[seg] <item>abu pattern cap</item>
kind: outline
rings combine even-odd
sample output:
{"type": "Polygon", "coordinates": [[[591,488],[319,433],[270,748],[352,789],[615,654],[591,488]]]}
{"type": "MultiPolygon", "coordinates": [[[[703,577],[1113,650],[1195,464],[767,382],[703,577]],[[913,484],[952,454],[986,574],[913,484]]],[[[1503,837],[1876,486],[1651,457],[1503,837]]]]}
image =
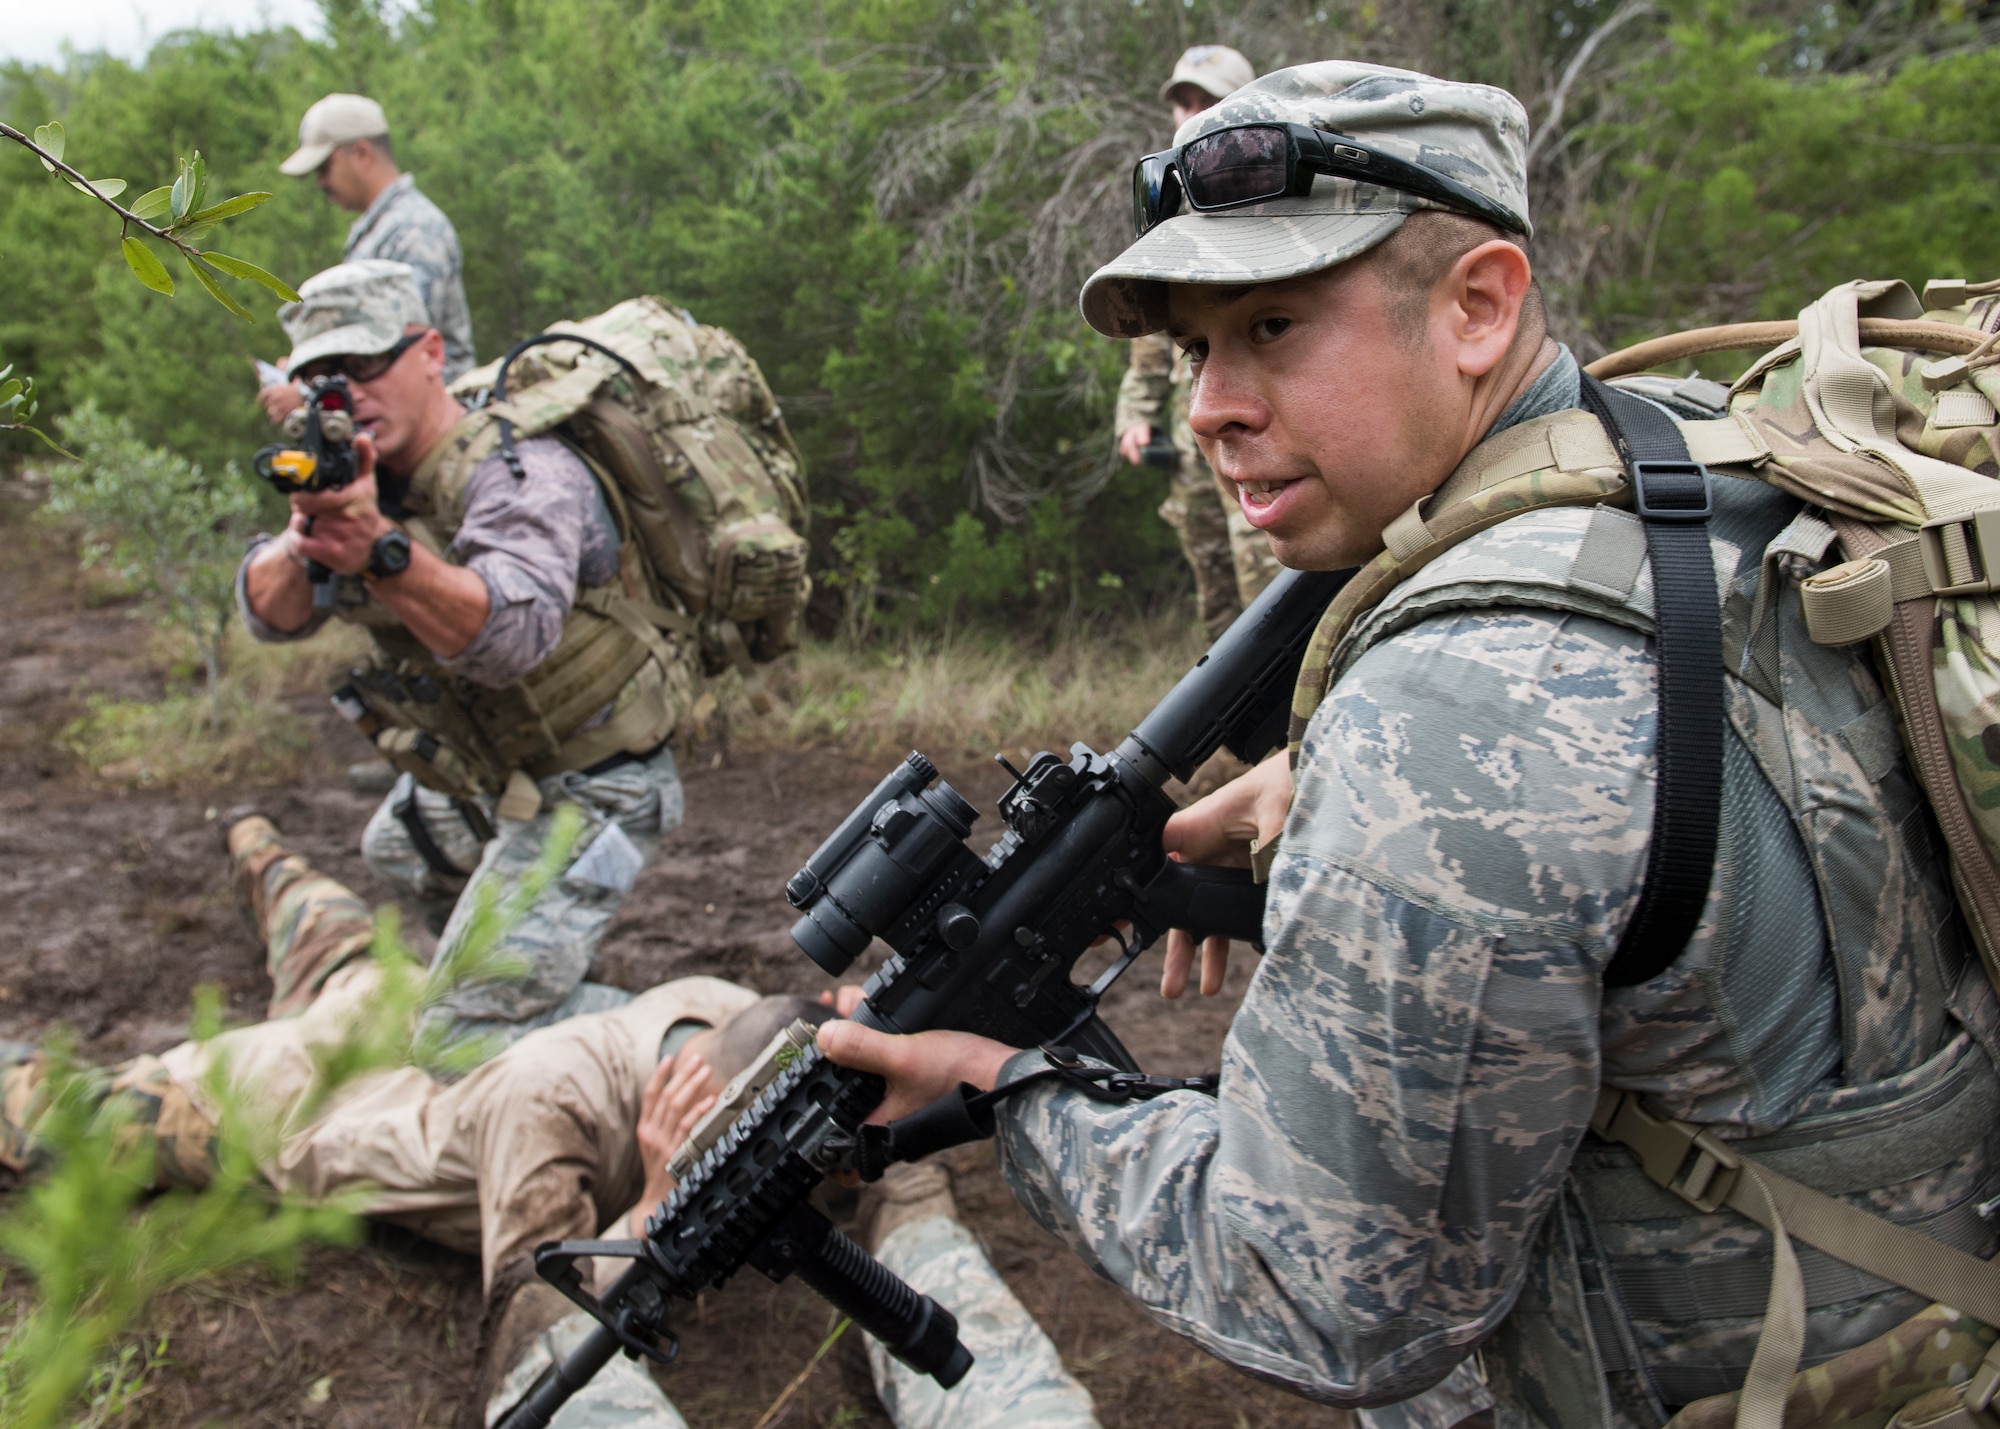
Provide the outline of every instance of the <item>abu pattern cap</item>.
{"type": "Polygon", "coordinates": [[[287,376],[315,360],[336,356],[367,356],[385,352],[402,340],[409,326],[431,327],[413,269],[407,264],[377,258],[338,265],[315,275],[299,286],[301,301],[280,308],[279,319],[294,346],[287,365],[287,376]]]}
{"type": "Polygon", "coordinates": [[[288,176],[299,177],[316,172],[336,147],[363,139],[383,138],[389,133],[385,113],[377,102],[364,96],[334,92],[322,98],[307,110],[299,125],[299,148],[281,163],[280,171],[288,176]]]}
{"type": "MultiPolygon", "coordinates": [[[[1382,185],[1318,174],[1309,193],[1216,212],[1183,212],[1158,224],[1085,282],[1080,301],[1082,314],[1094,329],[1111,336],[1133,338],[1166,326],[1166,283],[1241,285],[1287,279],[1331,267],[1364,253],[1397,230],[1409,213],[1445,204],[1382,185]]],[[[1257,80],[1186,123],[1176,138],[1184,144],[1214,130],[1263,121],[1296,123],[1346,137],[1448,176],[1526,220],[1527,115],[1519,101],[1505,90],[1356,62],[1329,61],[1280,70],[1257,80]]]]}
{"type": "Polygon", "coordinates": [[[1245,55],[1230,47],[1221,45],[1202,45],[1189,48],[1181,55],[1170,77],[1161,87],[1158,97],[1164,102],[1171,102],[1173,90],[1183,84],[1193,85],[1216,100],[1224,99],[1256,78],[1255,69],[1245,55]]]}

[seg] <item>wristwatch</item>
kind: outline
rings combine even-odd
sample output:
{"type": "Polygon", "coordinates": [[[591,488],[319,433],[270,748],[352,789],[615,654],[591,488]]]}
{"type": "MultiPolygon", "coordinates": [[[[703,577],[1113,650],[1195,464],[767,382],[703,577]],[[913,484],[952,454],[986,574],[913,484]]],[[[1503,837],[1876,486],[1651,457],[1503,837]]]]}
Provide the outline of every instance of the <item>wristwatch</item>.
{"type": "Polygon", "coordinates": [[[391,530],[378,537],[372,545],[366,573],[378,580],[396,576],[408,569],[411,558],[411,545],[409,537],[401,530],[391,530]]]}

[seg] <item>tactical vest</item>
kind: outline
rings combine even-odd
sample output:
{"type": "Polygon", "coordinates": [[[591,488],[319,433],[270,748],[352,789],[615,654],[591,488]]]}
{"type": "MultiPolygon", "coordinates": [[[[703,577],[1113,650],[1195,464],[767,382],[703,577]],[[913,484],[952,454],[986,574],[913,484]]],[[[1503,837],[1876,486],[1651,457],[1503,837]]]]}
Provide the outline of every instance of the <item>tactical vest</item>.
{"type": "MultiPolygon", "coordinates": [[[[432,789],[460,798],[501,794],[517,774],[534,780],[657,748],[690,716],[700,671],[692,621],[679,610],[659,604],[617,486],[582,454],[610,511],[619,537],[619,574],[605,585],[579,589],[556,646],[523,679],[502,688],[486,687],[450,671],[355,577],[340,580],[335,615],[368,629],[376,648],[334,695],[335,706],[373,740],[388,761],[432,789]]],[[[499,446],[499,430],[489,414],[473,410],[448,432],[417,467],[402,501],[409,514],[401,523],[412,539],[447,561],[463,520],[466,489],[475,468],[499,446]]]]}
{"type": "MultiPolygon", "coordinates": [[[[1720,890],[1724,920],[1694,968],[1721,1023],[1830,970],[1838,995],[1839,1052],[1777,1042],[1738,1062],[1739,1081],[1798,1114],[1773,1133],[1738,1138],[1744,1127],[1716,1127],[1729,1146],[1796,1180],[1973,1254],[1990,1255],[1997,1240],[1977,1208],[2000,1192],[2000,1010],[1956,911],[1934,819],[1910,773],[1882,687],[1861,647],[1815,644],[1806,628],[1798,583],[1820,570],[1836,533],[1798,500],[1754,478],[1760,448],[1736,422],[1683,423],[1690,452],[1717,475],[1711,539],[1722,609],[1726,714],[1720,890]]],[[[1505,1425],[1658,1426],[1669,1409],[1742,1385],[1765,1317],[1774,1240],[1727,1208],[1696,1209],[1649,1178],[1626,1149],[1587,1134],[1558,1205],[1542,1228],[1522,1296],[1483,1352],[1505,1425]]],[[[1294,714],[1298,732],[1331,686],[1375,643],[1443,612],[1500,606],[1574,612],[1654,635],[1654,586],[1641,522],[1616,505],[1626,478],[1618,453],[1594,415],[1568,410],[1506,430],[1478,446],[1436,494],[1388,527],[1385,552],[1336,599],[1309,651],[1294,714]]],[[[1804,1246],[1805,1366],[1818,1364],[1909,1321],[1928,1301],[1804,1246]]],[[[1606,1043],[1607,1079],[1617,1081],[1618,1047],[1606,1043]]],[[[1636,993],[1608,989],[1607,1008],[1636,993]]]]}

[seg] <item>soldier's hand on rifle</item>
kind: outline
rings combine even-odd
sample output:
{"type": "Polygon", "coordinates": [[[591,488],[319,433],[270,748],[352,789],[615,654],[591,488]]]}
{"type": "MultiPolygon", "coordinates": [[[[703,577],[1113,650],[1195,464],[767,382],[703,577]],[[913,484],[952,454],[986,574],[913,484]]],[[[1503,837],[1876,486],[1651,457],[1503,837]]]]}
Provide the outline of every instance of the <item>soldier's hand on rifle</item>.
{"type": "Polygon", "coordinates": [[[259,390],[258,400],[273,425],[281,424],[288,415],[302,406],[304,399],[297,386],[289,380],[267,384],[259,390]]]}
{"type": "Polygon", "coordinates": [[[375,477],[376,454],[373,439],[364,432],[354,439],[358,476],[345,487],[327,491],[294,493],[289,499],[292,509],[289,543],[299,558],[316,561],[340,575],[356,575],[367,568],[374,541],[393,527],[378,507],[375,477]]]}
{"type": "Polygon", "coordinates": [[[1142,450],[1152,442],[1152,428],[1150,424],[1142,422],[1127,427],[1119,436],[1117,448],[1119,455],[1129,464],[1137,466],[1143,463],[1142,450]]]}
{"type": "MultiPolygon", "coordinates": [[[[1246,773],[1169,818],[1162,838],[1170,856],[1177,861],[1219,866],[1249,867],[1251,840],[1266,846],[1281,833],[1292,795],[1289,758],[1280,750],[1246,773]]],[[[1169,933],[1161,984],[1161,994],[1171,999],[1182,996],[1197,953],[1191,935],[1177,928],[1169,933]]],[[[1229,939],[1211,936],[1202,942],[1200,990],[1205,997],[1221,992],[1229,954],[1229,939]]]]}
{"type": "Polygon", "coordinates": [[[961,1032],[928,1031],[911,1035],[891,1035],[848,1020],[833,1020],[820,1025],[817,1041],[822,1052],[835,1063],[883,1076],[889,1084],[883,1102],[867,1120],[876,1125],[899,1119],[953,1091],[961,1081],[990,1091],[1004,1064],[1020,1050],[989,1038],[961,1032]]]}

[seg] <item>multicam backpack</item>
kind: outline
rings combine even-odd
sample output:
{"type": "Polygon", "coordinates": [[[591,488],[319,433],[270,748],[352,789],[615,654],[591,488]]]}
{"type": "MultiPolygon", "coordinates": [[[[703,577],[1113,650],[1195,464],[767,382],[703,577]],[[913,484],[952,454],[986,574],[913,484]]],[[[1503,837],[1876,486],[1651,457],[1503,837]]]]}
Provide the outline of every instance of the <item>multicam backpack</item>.
{"type": "Polygon", "coordinates": [[[514,440],[554,431],[580,450],[620,496],[659,592],[695,622],[705,668],[712,675],[733,664],[749,679],[755,667],[793,649],[811,583],[806,571],[808,515],[802,461],[758,366],[734,337],[648,295],[623,302],[592,319],[557,323],[453,384],[454,393],[480,404],[501,425],[500,449],[511,458],[514,440]]]}
{"type": "MultiPolygon", "coordinates": [[[[1469,538],[1524,513],[1558,507],[1633,506],[1642,466],[1679,481],[1693,513],[1710,476],[1769,483],[1808,507],[1765,554],[1796,583],[1807,633],[1822,646],[1870,642],[1911,764],[1944,836],[1959,904],[1991,980],[2000,985],[2000,414],[2000,283],[1932,282],[1922,303],[1902,282],[1855,282],[1833,289],[1790,323],[1743,324],[1662,338],[1592,364],[1595,379],[1626,379],[1610,390],[1585,383],[1588,412],[1569,412],[1492,437],[1439,489],[1387,527],[1384,551],[1348,583],[1327,613],[1307,655],[1294,708],[1294,747],[1328,688],[1365,644],[1372,614],[1392,595],[1420,608],[1424,567],[1469,538]],[[1733,387],[1679,384],[1696,401],[1675,400],[1674,381],[1633,376],[1676,359],[1742,347],[1770,348],[1733,387]],[[1654,409],[1645,445],[1627,423],[1638,405],[1616,388],[1669,400],[1676,422],[1654,409]]],[[[1757,1353],[1741,1395],[1688,1405],[1676,1425],[1850,1424],[1825,1398],[1839,1366],[1824,1364],[1796,1381],[1807,1303],[1787,1237],[2000,1328],[2000,1268],[1785,1177],[1702,1127],[1671,1119],[1645,1097],[1606,1089],[1592,1129],[1636,1154],[1649,1178],[1701,1213],[1729,1207],[1773,1230],[1776,1272],[1757,1353]]],[[[1989,1333],[1944,1335],[1921,1373],[1898,1359],[1894,1404],[1870,1402],[1868,1424],[1915,1425],[2000,1429],[2000,1356],[1989,1333]]],[[[1677,718],[1668,655],[1673,578],[1664,574],[1655,537],[1682,516],[1639,503],[1654,572],[1662,658],[1661,776],[1642,912],[1649,908],[1675,796],[1669,774],[1677,723],[1688,724],[1688,701],[1677,718]]],[[[1621,979],[1622,946],[1606,981],[1634,983],[1665,967],[1691,932],[1714,867],[1716,802],[1709,803],[1706,848],[1680,860],[1680,927],[1621,979]]],[[[1850,1352],[1864,1377],[1901,1352],[1887,1337],[1850,1352]]],[[[1705,598],[1682,604],[1716,641],[1713,575],[1705,598]]],[[[1695,723],[1720,721],[1720,692],[1695,723]]],[[[1747,668],[1758,652],[1746,647],[1730,654],[1747,668]]]]}

